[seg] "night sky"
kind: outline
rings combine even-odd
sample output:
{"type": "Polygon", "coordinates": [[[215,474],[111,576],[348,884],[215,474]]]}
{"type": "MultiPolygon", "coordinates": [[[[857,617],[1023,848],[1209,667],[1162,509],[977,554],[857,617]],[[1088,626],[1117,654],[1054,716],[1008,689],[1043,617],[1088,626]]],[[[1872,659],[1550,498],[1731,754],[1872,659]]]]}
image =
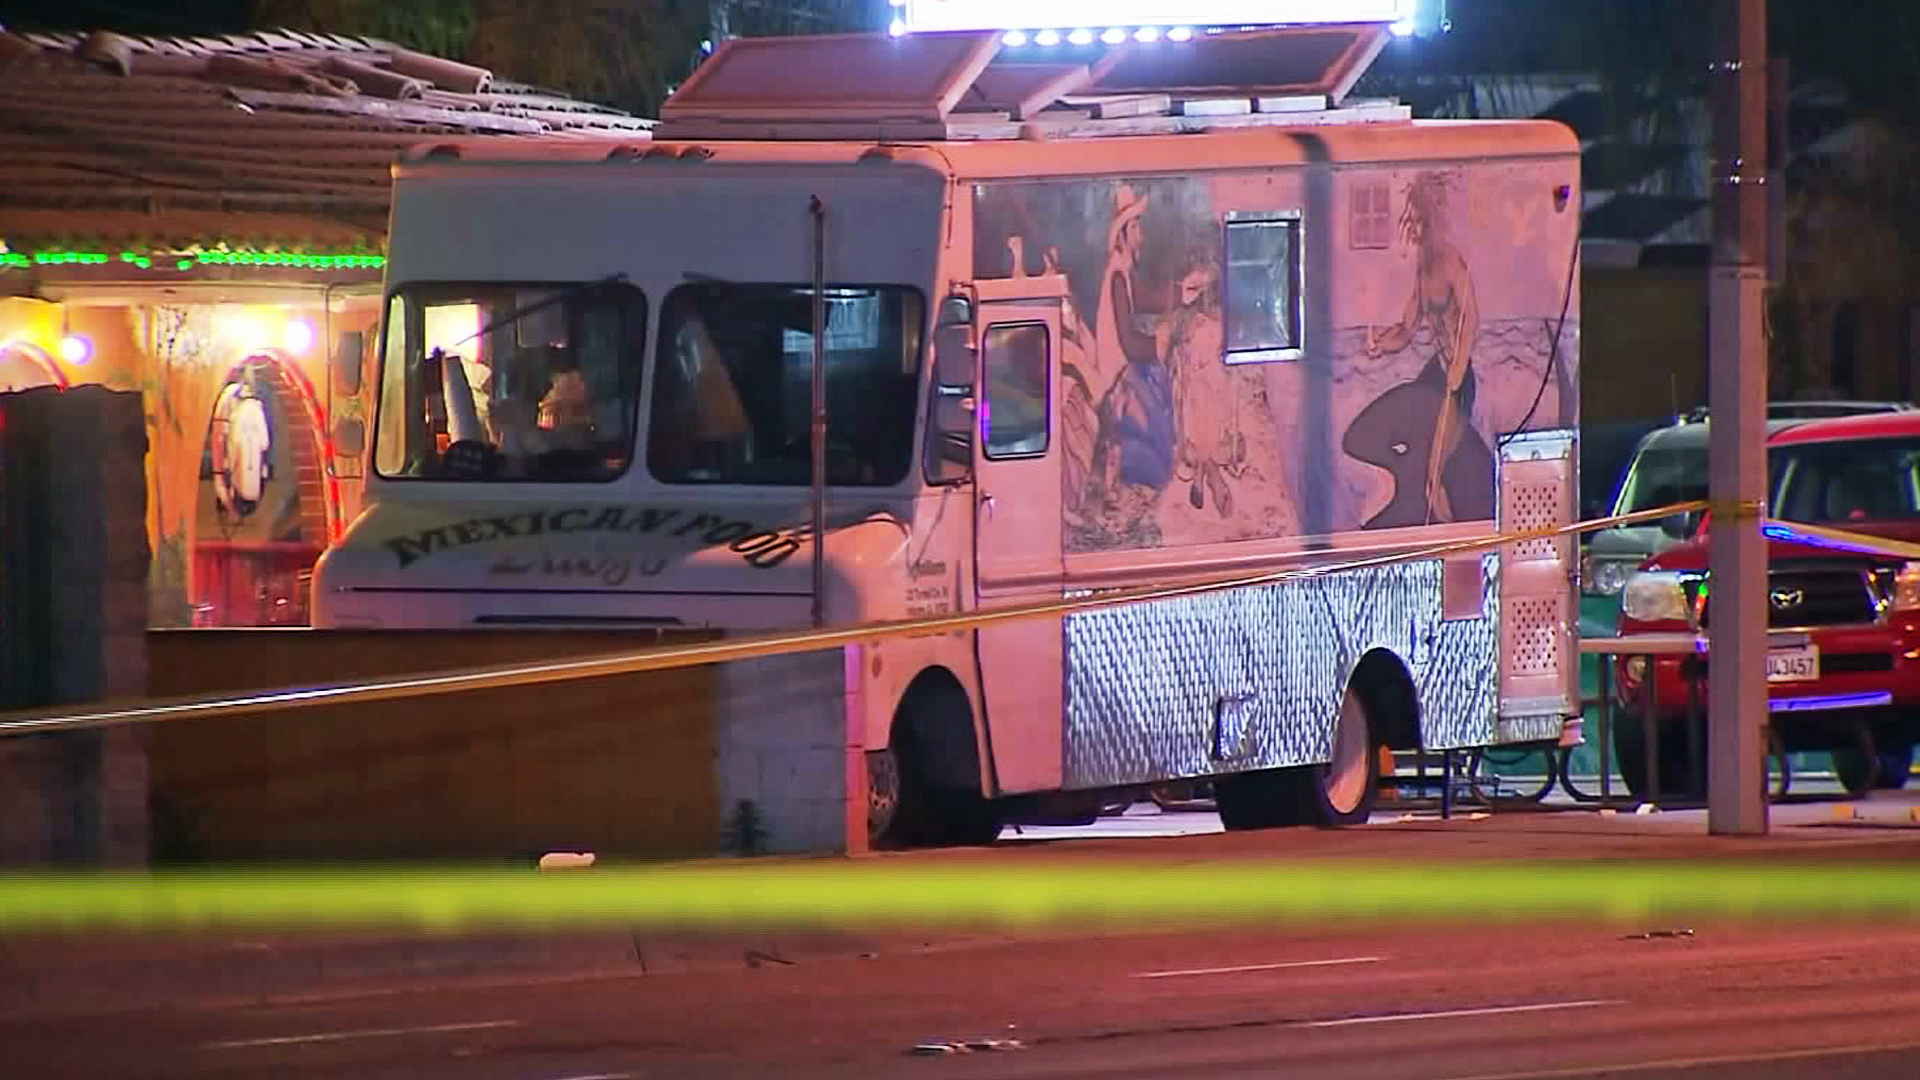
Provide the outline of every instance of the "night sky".
{"type": "Polygon", "coordinates": [[[96,0],[0,0],[0,24],[10,28],[35,29],[111,28],[140,32],[187,35],[229,32],[245,28],[251,4],[246,0],[96,0]]]}
{"type": "MultiPolygon", "coordinates": [[[[1706,0],[1446,0],[1454,32],[1442,39],[1412,43],[1412,68],[1432,73],[1502,70],[1510,72],[1604,66],[1607,53],[1630,64],[1662,54],[1688,68],[1704,53],[1712,8],[1706,0]]],[[[1773,52],[1790,57],[1796,76],[1826,75],[1842,81],[1856,107],[1920,125],[1920,0],[1771,0],[1773,52]]],[[[247,30],[252,0],[0,0],[0,24],[21,29],[109,28],[137,32],[190,35],[247,30]]],[[[549,0],[556,12],[565,10],[566,0],[549,0]]],[[[443,0],[412,0],[417,3],[447,3],[443,0]]],[[[879,13],[885,0],[872,0],[879,13]]]]}

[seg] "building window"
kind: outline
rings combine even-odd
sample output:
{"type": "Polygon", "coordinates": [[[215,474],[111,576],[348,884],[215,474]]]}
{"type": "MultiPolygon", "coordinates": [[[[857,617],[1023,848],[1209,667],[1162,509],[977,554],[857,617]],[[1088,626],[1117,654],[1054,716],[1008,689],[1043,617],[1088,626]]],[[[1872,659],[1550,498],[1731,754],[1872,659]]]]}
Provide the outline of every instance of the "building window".
{"type": "Polygon", "coordinates": [[[986,391],[982,419],[986,457],[993,460],[1044,455],[1049,444],[1049,333],[1043,323],[994,324],[985,335],[983,361],[986,391]]]}
{"type": "Polygon", "coordinates": [[[1225,352],[1228,364],[1298,359],[1302,354],[1302,223],[1298,213],[1229,213],[1226,224],[1225,352]]]}
{"type": "Polygon", "coordinates": [[[1358,249],[1386,249],[1392,246],[1393,234],[1390,185],[1385,179],[1361,179],[1353,184],[1351,198],[1351,247],[1358,249]]]}

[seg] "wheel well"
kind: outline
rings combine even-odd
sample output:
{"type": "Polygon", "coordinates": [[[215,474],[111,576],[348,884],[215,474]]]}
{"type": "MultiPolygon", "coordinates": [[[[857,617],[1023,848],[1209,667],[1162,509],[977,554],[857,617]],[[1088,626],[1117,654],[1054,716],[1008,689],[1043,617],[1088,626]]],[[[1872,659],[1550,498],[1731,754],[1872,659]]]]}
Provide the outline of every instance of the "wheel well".
{"type": "Polygon", "coordinates": [[[1412,678],[1400,658],[1386,649],[1375,649],[1364,655],[1349,678],[1367,708],[1375,738],[1394,750],[1418,750],[1421,745],[1418,702],[1412,678]]]}
{"type": "Polygon", "coordinates": [[[936,787],[981,791],[980,750],[971,701],[959,680],[944,667],[932,667],[919,674],[903,695],[892,724],[891,742],[902,755],[909,757],[925,782],[936,787]]]}

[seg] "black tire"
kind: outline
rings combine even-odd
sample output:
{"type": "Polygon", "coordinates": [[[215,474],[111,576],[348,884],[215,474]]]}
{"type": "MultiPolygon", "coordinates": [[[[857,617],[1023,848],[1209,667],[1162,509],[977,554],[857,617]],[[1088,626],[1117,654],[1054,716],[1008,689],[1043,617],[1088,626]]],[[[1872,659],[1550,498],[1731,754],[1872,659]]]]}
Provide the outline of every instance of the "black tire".
{"type": "Polygon", "coordinates": [[[868,795],[868,845],[875,850],[892,850],[911,846],[912,837],[918,831],[913,821],[921,812],[918,806],[902,806],[901,763],[893,747],[866,752],[868,795]]]}
{"type": "MultiPolygon", "coordinates": [[[[868,804],[869,846],[883,851],[919,847],[978,846],[993,843],[1004,827],[995,808],[977,786],[965,788],[938,782],[928,760],[930,740],[924,734],[947,724],[951,745],[969,745],[973,737],[970,710],[963,695],[956,690],[938,687],[914,694],[902,707],[902,722],[896,723],[891,747],[867,753],[869,793],[868,804]]],[[[975,763],[969,761],[969,775],[978,775],[975,763]]]]}
{"type": "MultiPolygon", "coordinates": [[[[1643,744],[1640,740],[1641,719],[1635,714],[1615,718],[1613,729],[1613,766],[1625,780],[1630,796],[1645,801],[1643,744]],[[1622,732],[1628,726],[1634,729],[1630,732],[1622,732]]],[[[1770,735],[1762,769],[1770,800],[1776,802],[1784,801],[1790,793],[1792,782],[1791,762],[1776,736],[1770,735]]],[[[1670,731],[1662,745],[1661,770],[1667,781],[1663,784],[1662,796],[1673,794],[1677,784],[1687,779],[1686,774],[1669,754],[1684,755],[1689,752],[1685,739],[1670,731]]],[[[1560,759],[1561,783],[1570,794],[1580,801],[1598,801],[1598,784],[1591,792],[1580,788],[1569,773],[1573,748],[1565,748],[1560,759]]],[[[1692,779],[1701,792],[1706,790],[1707,765],[1702,761],[1692,779]]]]}
{"type": "Polygon", "coordinates": [[[1770,728],[1767,737],[1767,756],[1762,765],[1763,782],[1771,778],[1770,797],[1773,802],[1784,802],[1790,793],[1793,779],[1790,756],[1786,751],[1777,733],[1770,728]],[[1777,768],[1777,778],[1773,777],[1770,767],[1777,768]]]}
{"type": "Polygon", "coordinates": [[[1880,784],[1881,760],[1869,733],[1862,731],[1849,743],[1833,748],[1830,753],[1835,774],[1847,796],[1853,798],[1865,798],[1880,784]]]}
{"type": "Polygon", "coordinates": [[[1357,688],[1349,686],[1336,722],[1332,761],[1324,764],[1255,771],[1217,776],[1213,781],[1215,799],[1224,828],[1232,831],[1298,826],[1337,827],[1367,823],[1378,795],[1379,763],[1372,713],[1357,688]]]}
{"type": "MultiPolygon", "coordinates": [[[[1706,780],[1705,761],[1690,762],[1690,746],[1685,722],[1659,724],[1661,741],[1658,748],[1658,765],[1661,775],[1658,796],[1665,799],[1684,798],[1704,792],[1706,780]]],[[[1641,802],[1648,802],[1650,791],[1646,777],[1644,735],[1647,724],[1644,717],[1636,710],[1620,710],[1612,719],[1612,737],[1614,764],[1632,797],[1641,802]]]]}
{"type": "Polygon", "coordinates": [[[1879,774],[1877,787],[1883,790],[1897,790],[1905,788],[1910,778],[1913,754],[1913,746],[1909,744],[1883,749],[1878,756],[1879,774]]]}

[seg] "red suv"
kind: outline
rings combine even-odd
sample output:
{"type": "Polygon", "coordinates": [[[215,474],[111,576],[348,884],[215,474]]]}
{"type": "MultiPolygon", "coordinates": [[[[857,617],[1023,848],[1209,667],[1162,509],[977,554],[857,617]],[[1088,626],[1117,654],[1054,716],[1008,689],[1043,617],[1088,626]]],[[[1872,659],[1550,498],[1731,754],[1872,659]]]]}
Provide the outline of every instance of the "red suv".
{"type": "MultiPolygon", "coordinates": [[[[1905,785],[1920,726],[1920,563],[1898,555],[1858,551],[1794,531],[1792,523],[1808,523],[1901,541],[1920,541],[1920,413],[1904,412],[1811,421],[1776,431],[1768,442],[1770,527],[1769,613],[1772,630],[1799,632],[1770,648],[1767,666],[1772,734],[1780,751],[1828,750],[1842,785],[1853,795],[1905,785]]],[[[1658,717],[1661,793],[1705,789],[1704,731],[1688,731],[1687,723],[1704,726],[1707,657],[1623,657],[1617,665],[1614,749],[1622,777],[1637,797],[1645,793],[1644,723],[1646,680],[1653,678],[1658,717]]],[[[1620,634],[1707,630],[1708,544],[1704,521],[1689,540],[1645,562],[1623,587],[1620,634]]]]}

